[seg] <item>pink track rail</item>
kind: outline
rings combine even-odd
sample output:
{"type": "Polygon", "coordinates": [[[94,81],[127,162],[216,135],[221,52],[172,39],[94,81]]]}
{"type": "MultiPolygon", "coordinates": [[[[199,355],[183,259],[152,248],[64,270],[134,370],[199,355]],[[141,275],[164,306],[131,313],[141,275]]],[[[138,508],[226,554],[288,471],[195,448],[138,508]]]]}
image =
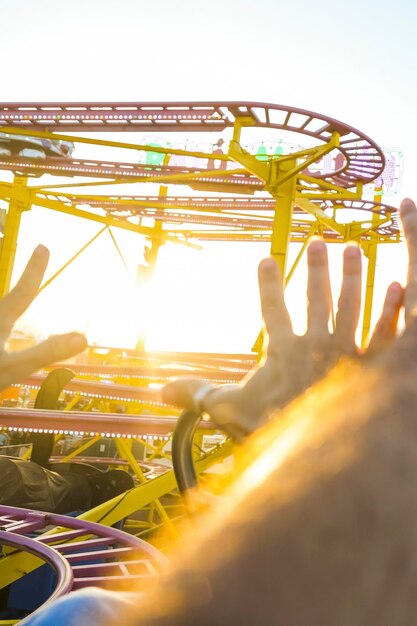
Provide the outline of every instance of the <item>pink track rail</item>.
{"type": "MultiPolygon", "coordinates": [[[[20,409],[5,407],[0,407],[0,427],[13,431],[20,430],[30,432],[40,432],[77,435],[100,435],[104,437],[143,437],[149,435],[162,436],[171,434],[176,427],[177,416],[156,417],[143,415],[127,415],[116,413],[92,413],[80,411],[66,411],[34,409],[20,409]]],[[[208,421],[201,421],[201,428],[208,430],[215,430],[216,426],[208,421]]]]}
{"type": "Polygon", "coordinates": [[[208,101],[204,102],[164,102],[82,103],[0,103],[0,126],[22,128],[29,131],[46,129],[60,133],[70,132],[122,132],[152,132],[159,131],[168,132],[177,131],[184,132],[221,131],[234,126],[237,119],[244,118],[254,127],[275,129],[297,133],[327,143],[336,131],[340,136],[339,150],[345,156],[345,164],[338,170],[330,174],[314,176],[344,187],[350,187],[359,182],[369,183],[380,175],[385,165],[384,155],[379,146],[363,133],[344,123],[327,116],[302,109],[278,104],[253,102],[217,102],[208,101]]]}

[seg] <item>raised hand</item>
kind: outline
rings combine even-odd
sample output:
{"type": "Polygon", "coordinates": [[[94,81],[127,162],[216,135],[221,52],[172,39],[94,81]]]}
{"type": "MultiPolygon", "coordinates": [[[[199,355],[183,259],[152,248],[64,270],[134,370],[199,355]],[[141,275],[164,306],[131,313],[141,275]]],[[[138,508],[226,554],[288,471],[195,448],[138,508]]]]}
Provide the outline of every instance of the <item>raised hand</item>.
{"type": "Polygon", "coordinates": [[[52,336],[45,341],[31,348],[18,352],[6,353],[5,348],[6,342],[16,321],[28,307],[37,295],[42,280],[49,260],[49,250],[43,246],[38,246],[33,253],[20,279],[16,285],[0,302],[0,389],[5,388],[36,371],[37,369],[73,356],[86,348],[87,344],[86,338],[80,333],[74,333],[52,336]]]}
{"type": "MultiPolygon", "coordinates": [[[[239,440],[262,424],[273,410],[282,408],[320,378],[342,357],[357,357],[362,354],[355,344],[355,335],[360,313],[361,295],[362,265],[360,248],[355,245],[348,245],[344,251],[342,285],[339,299],[334,332],[329,332],[329,320],[331,308],[331,296],[327,249],[323,241],[315,239],[308,248],[307,331],[304,336],[298,336],[293,333],[290,317],[285,304],[281,278],[278,266],[272,258],[264,259],[260,264],[258,274],[262,313],[269,340],[263,362],[241,384],[214,388],[203,381],[194,379],[184,379],[168,384],[163,391],[163,401],[186,408],[208,412],[217,425],[239,440]]],[[[369,354],[373,354],[387,346],[396,335],[398,316],[403,302],[404,291],[400,284],[392,282],[387,291],[381,315],[368,348],[369,354]]],[[[417,314],[417,210],[412,200],[405,200],[400,210],[410,255],[410,273],[406,294],[406,315],[417,314]]]]}

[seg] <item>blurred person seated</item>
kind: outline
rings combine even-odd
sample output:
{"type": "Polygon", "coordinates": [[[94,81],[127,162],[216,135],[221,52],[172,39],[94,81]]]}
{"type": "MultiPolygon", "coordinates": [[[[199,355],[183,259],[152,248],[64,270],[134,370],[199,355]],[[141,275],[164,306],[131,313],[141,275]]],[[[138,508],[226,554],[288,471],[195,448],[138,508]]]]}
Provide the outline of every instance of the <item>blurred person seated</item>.
{"type": "Polygon", "coordinates": [[[165,400],[206,412],[242,442],[238,461],[243,471],[219,503],[202,516],[172,552],[170,568],[146,598],[91,591],[85,595],[71,594],[25,621],[32,626],[79,624],[79,612],[88,604],[87,624],[114,624],[122,619],[127,626],[161,626],[214,625],[243,626],[282,624],[286,626],[406,626],[414,624],[417,601],[417,501],[414,494],[417,477],[417,423],[415,413],[417,399],[417,209],[412,201],[404,200],[400,209],[410,258],[406,292],[396,283],[388,289],[383,311],[367,353],[360,359],[354,341],[360,294],[360,254],[346,251],[343,283],[335,333],[328,332],[329,303],[328,270],[325,246],[315,241],[309,249],[308,330],[305,337],[294,337],[284,302],[278,269],[269,259],[261,264],[259,273],[262,309],[270,340],[265,363],[239,388],[216,390],[196,381],[177,381],[165,389],[165,400]],[[406,329],[402,337],[393,342],[400,308],[404,302],[406,329]],[[112,617],[102,611],[112,609],[112,617]]]}

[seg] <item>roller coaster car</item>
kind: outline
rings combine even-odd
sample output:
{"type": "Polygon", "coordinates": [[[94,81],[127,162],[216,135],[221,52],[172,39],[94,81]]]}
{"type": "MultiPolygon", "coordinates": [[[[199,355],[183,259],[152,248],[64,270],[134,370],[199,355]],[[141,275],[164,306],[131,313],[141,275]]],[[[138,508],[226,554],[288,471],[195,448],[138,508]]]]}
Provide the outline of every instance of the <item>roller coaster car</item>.
{"type": "Polygon", "coordinates": [[[53,140],[42,138],[12,135],[5,132],[0,132],[0,156],[7,157],[14,157],[18,156],[23,157],[43,159],[50,156],[70,158],[74,150],[74,145],[72,142],[60,140],[53,140]]]}

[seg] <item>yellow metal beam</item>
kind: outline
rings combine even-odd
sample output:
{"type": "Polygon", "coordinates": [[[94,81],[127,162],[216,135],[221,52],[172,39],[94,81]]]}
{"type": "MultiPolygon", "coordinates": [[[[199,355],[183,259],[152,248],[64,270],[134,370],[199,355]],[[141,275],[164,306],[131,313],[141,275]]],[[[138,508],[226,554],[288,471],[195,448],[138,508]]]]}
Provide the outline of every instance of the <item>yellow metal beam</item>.
{"type": "MultiPolygon", "coordinates": [[[[369,339],[371,323],[372,313],[373,298],[375,279],[377,256],[377,241],[371,241],[361,246],[368,260],[368,264],[366,280],[365,298],[361,340],[361,345],[364,349],[369,339]]],[[[374,228],[381,221],[378,214],[374,212],[372,215],[372,224],[374,228]]],[[[381,188],[374,199],[377,203],[382,201],[381,188]]]]}
{"type": "Polygon", "coordinates": [[[11,191],[13,187],[13,183],[0,182],[0,196],[3,198],[8,199],[10,195],[10,191],[11,191]]]}
{"type": "Polygon", "coordinates": [[[22,213],[31,209],[30,195],[27,189],[27,178],[23,177],[15,177],[15,181],[13,187],[13,199],[10,201],[5,223],[2,242],[0,252],[0,298],[9,292],[17,247],[18,237],[22,213]]]}
{"type": "Polygon", "coordinates": [[[137,151],[153,152],[163,154],[184,156],[216,160],[229,161],[229,156],[222,154],[215,154],[197,151],[191,151],[166,147],[151,146],[144,144],[137,144],[133,143],[108,140],[92,139],[90,138],[51,132],[48,130],[41,131],[33,129],[24,129],[12,127],[2,127],[1,131],[12,135],[33,137],[46,138],[52,140],[60,140],[69,142],[127,149],[131,149],[137,151]]]}
{"type": "Polygon", "coordinates": [[[341,235],[342,235],[345,240],[346,234],[346,229],[344,224],[337,223],[335,219],[328,216],[326,214],[321,208],[309,200],[301,197],[302,198],[297,198],[297,206],[303,209],[308,213],[312,215],[320,222],[324,224],[328,228],[341,235]]]}
{"type": "Polygon", "coordinates": [[[311,155],[304,159],[301,159],[297,153],[291,154],[292,160],[287,157],[281,162],[279,158],[275,159],[271,164],[271,174],[270,179],[268,182],[271,189],[276,189],[278,185],[282,185],[288,180],[299,175],[303,171],[310,165],[317,161],[325,155],[330,152],[339,145],[339,133],[333,133],[330,141],[322,146],[319,146],[311,149],[311,155]],[[287,163],[292,163],[291,169],[287,167],[287,163]],[[284,166],[286,174],[283,176],[284,166]]]}
{"type": "MultiPolygon", "coordinates": [[[[381,219],[374,211],[371,220],[371,226],[369,226],[369,220],[361,222],[352,222],[346,225],[347,240],[360,240],[366,233],[370,238],[373,241],[381,243],[386,239],[392,240],[392,236],[388,237],[379,233],[376,229],[382,226],[391,224],[391,216],[385,216],[381,219]]],[[[400,235],[398,233],[398,239],[394,242],[398,243],[400,239],[400,235]]]]}
{"type": "MultiPolygon", "coordinates": [[[[53,200],[41,197],[37,194],[33,197],[33,203],[39,206],[70,215],[114,227],[119,228],[147,236],[152,236],[154,232],[153,228],[141,226],[125,220],[119,220],[113,217],[99,215],[62,203],[57,200],[53,200]]],[[[160,234],[161,240],[167,240],[173,243],[184,245],[196,249],[201,249],[201,246],[180,239],[170,234],[164,232],[160,234]]]]}
{"type": "MultiPolygon", "coordinates": [[[[286,271],[289,245],[291,236],[292,218],[296,189],[296,175],[288,175],[295,169],[295,160],[286,160],[281,163],[278,162],[274,172],[275,179],[271,181],[271,186],[279,190],[275,196],[275,209],[272,228],[270,253],[276,260],[280,269],[282,282],[285,289],[286,271]],[[281,178],[286,180],[281,184],[280,182],[281,178]]],[[[261,355],[264,340],[263,331],[261,330],[251,350],[261,355]]]]}
{"type": "MultiPolygon", "coordinates": [[[[291,233],[292,217],[295,197],[296,185],[296,175],[288,175],[295,169],[295,161],[291,160],[287,160],[280,165],[276,171],[277,185],[279,191],[275,197],[275,211],[273,220],[270,253],[277,261],[281,271],[281,275],[283,283],[285,282],[287,258],[291,233]],[[281,178],[285,181],[281,183],[281,178]]],[[[275,186],[275,181],[271,181],[273,186],[275,186]]]]}
{"type": "MultiPolygon", "coordinates": [[[[151,247],[149,251],[149,255],[147,260],[150,272],[149,276],[153,275],[155,271],[160,248],[164,241],[161,237],[163,230],[163,220],[155,220],[153,229],[153,233],[150,238],[151,240],[151,247]]],[[[163,200],[167,198],[168,194],[168,186],[162,184],[159,189],[159,200],[163,200]]],[[[163,164],[165,166],[169,164],[170,156],[166,154],[163,164]]],[[[165,208],[160,208],[160,211],[164,212],[165,208]]]]}
{"type": "Polygon", "coordinates": [[[115,247],[119,257],[128,275],[130,276],[130,274],[128,266],[122,253],[115,237],[110,227],[106,227],[107,232],[108,232],[113,244],[115,247]]]}
{"type": "Polygon", "coordinates": [[[236,162],[242,165],[250,172],[266,183],[268,189],[274,191],[287,180],[298,175],[310,165],[315,162],[334,149],[339,146],[339,133],[333,133],[331,140],[323,145],[314,147],[287,155],[277,157],[267,162],[261,161],[241,147],[237,137],[241,137],[239,133],[235,133],[233,140],[229,145],[229,157],[236,162]],[[293,165],[290,170],[287,165],[289,161],[293,165]],[[286,172],[285,177],[282,171],[286,172]]]}
{"type": "Polygon", "coordinates": [[[311,186],[311,195],[309,192],[309,188],[301,185],[298,190],[302,197],[315,198],[318,194],[321,197],[326,195],[326,191],[329,191],[329,199],[345,199],[358,200],[362,199],[362,190],[363,186],[361,183],[357,183],[355,191],[350,190],[336,185],[327,181],[309,176],[301,172],[299,176],[299,181],[311,186]],[[315,189],[317,193],[313,193],[315,189]]]}
{"type": "MultiPolygon", "coordinates": [[[[134,473],[141,484],[148,482],[146,476],[132,452],[131,441],[127,441],[122,438],[114,440],[119,454],[119,458],[127,460],[134,473]]],[[[171,533],[176,534],[174,531],[174,526],[163,506],[159,498],[156,498],[152,503],[161,519],[171,533]]]]}
{"type": "Polygon", "coordinates": [[[236,141],[231,141],[229,145],[229,157],[234,161],[244,166],[246,171],[250,172],[265,182],[269,181],[270,173],[270,163],[268,162],[261,161],[251,154],[242,148],[240,144],[236,141]]]}
{"type": "MultiPolygon", "coordinates": [[[[95,508],[81,515],[80,518],[91,521],[98,521],[105,525],[111,525],[122,519],[147,506],[156,499],[174,490],[177,486],[173,470],[169,471],[131,490],[122,496],[118,496],[110,501],[95,508]]],[[[196,472],[199,473],[206,470],[215,463],[225,458],[231,454],[233,447],[232,441],[227,441],[221,446],[211,451],[195,462],[196,472]]]]}
{"type": "Polygon", "coordinates": [[[311,238],[314,234],[317,228],[317,223],[313,223],[309,231],[306,235],[306,237],[302,245],[300,250],[289,271],[285,278],[285,287],[287,286],[293,275],[308,245],[311,238]]]}
{"type": "MultiPolygon", "coordinates": [[[[173,202],[173,197],[170,197],[170,203],[169,210],[179,210],[182,214],[185,210],[191,213],[213,213],[226,216],[258,219],[260,214],[256,213],[240,212],[241,210],[230,208],[229,209],[198,206],[185,207],[179,200],[177,204],[173,202]]],[[[106,196],[99,195],[79,194],[65,194],[57,192],[55,199],[53,197],[55,193],[51,192],[47,194],[49,198],[59,201],[59,198],[65,198],[67,206],[73,206],[77,204],[89,204],[89,202],[98,201],[106,202],[106,196]]],[[[112,202],[115,206],[119,205],[123,207],[127,204],[131,207],[146,208],[154,208],[164,210],[168,207],[161,207],[160,200],[161,195],[153,199],[142,200],[134,199],[112,198],[112,202]]],[[[195,196],[196,200],[199,197],[195,196]]]]}
{"type": "Polygon", "coordinates": [[[371,242],[366,246],[362,246],[364,253],[368,260],[368,265],[366,279],[366,283],[364,307],[363,323],[362,327],[361,344],[362,348],[365,348],[369,339],[371,323],[373,298],[375,278],[377,255],[377,242],[371,242]]]}
{"type": "Polygon", "coordinates": [[[43,283],[39,290],[39,293],[52,283],[69,265],[81,255],[83,251],[87,249],[102,233],[106,231],[108,227],[106,226],[98,232],[74,255],[49,279],[43,283]]]}
{"type": "MultiPolygon", "coordinates": [[[[48,189],[53,189],[53,190],[69,188],[98,187],[121,184],[125,185],[140,182],[161,184],[165,183],[178,184],[183,184],[189,181],[193,181],[197,183],[196,178],[201,179],[209,179],[213,177],[220,178],[231,176],[233,174],[247,174],[246,169],[222,170],[215,169],[213,170],[206,170],[195,173],[195,172],[162,175],[156,176],[135,176],[127,179],[117,178],[109,180],[94,182],[57,184],[32,186],[31,189],[41,192],[48,189]]],[[[243,192],[248,193],[248,189],[244,189],[243,192]]],[[[234,185],[231,181],[230,185],[234,185]]]]}

